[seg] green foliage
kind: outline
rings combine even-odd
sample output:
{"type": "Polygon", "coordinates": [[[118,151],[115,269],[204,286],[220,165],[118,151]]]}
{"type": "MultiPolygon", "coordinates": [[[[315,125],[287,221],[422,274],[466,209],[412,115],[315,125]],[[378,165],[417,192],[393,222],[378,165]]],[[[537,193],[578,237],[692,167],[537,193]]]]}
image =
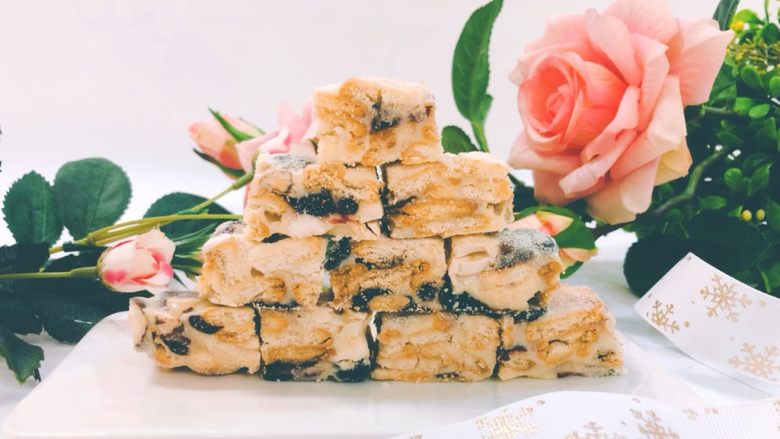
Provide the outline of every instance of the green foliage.
{"type": "Polygon", "coordinates": [[[58,240],[63,228],[62,224],[55,214],[54,205],[54,197],[51,185],[39,174],[35,172],[29,172],[14,183],[6,194],[3,204],[3,211],[5,220],[16,242],[26,244],[47,242],[52,243],[58,240]]]}
{"type": "Polygon", "coordinates": [[[34,376],[38,378],[38,369],[44,358],[43,351],[41,348],[30,344],[20,339],[9,330],[0,325],[0,356],[5,357],[7,365],[13,372],[20,383],[24,383],[29,378],[34,376]]]}
{"type": "Polygon", "coordinates": [[[240,142],[252,139],[254,136],[250,134],[240,130],[234,126],[229,122],[218,112],[214,110],[210,109],[209,110],[212,115],[229,134],[238,142],[240,142]]]}
{"type": "Polygon", "coordinates": [[[239,178],[244,175],[244,172],[245,171],[231,168],[224,165],[212,157],[196,149],[193,149],[194,153],[204,160],[219,168],[223,173],[232,178],[239,178]]]}
{"type": "Polygon", "coordinates": [[[471,142],[471,140],[468,135],[459,127],[450,125],[445,127],[442,131],[441,141],[445,151],[451,153],[457,154],[465,152],[476,151],[480,150],[471,142]]]}
{"type": "Polygon", "coordinates": [[[713,17],[718,23],[721,30],[725,30],[728,29],[739,3],[739,0],[721,0],[718,5],[714,14],[713,17]]]}
{"type": "MultiPolygon", "coordinates": [[[[175,192],[164,195],[153,203],[144,215],[145,218],[170,215],[187,210],[207,200],[200,196],[192,194],[180,192],[175,192]]],[[[197,220],[195,221],[177,221],[173,223],[162,226],[160,230],[173,240],[180,237],[203,229],[206,227],[217,224],[224,220],[197,220]]],[[[227,214],[231,213],[219,205],[214,203],[201,211],[213,214],[227,214]]]]}
{"type": "Polygon", "coordinates": [[[121,168],[108,160],[100,158],[91,158],[67,163],[61,167],[57,173],[54,184],[54,203],[58,217],[75,239],[83,238],[90,231],[115,223],[127,208],[131,195],[131,187],[129,179],[121,168]]]}
{"type": "Polygon", "coordinates": [[[503,4],[503,0],[493,0],[476,10],[468,19],[457,42],[454,54],[452,69],[452,85],[456,105],[461,115],[471,122],[477,142],[483,151],[487,151],[488,147],[484,134],[484,123],[492,103],[492,97],[486,92],[489,81],[489,44],[493,26],[503,4]]]}

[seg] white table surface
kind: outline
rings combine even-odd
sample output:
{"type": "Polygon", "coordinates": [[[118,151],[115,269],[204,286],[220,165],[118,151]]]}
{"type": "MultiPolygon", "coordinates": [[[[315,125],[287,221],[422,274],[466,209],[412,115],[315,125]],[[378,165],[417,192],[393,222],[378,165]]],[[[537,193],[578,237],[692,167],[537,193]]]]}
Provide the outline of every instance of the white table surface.
{"type": "MultiPolygon", "coordinates": [[[[692,359],[676,348],[659,333],[637,315],[633,308],[636,298],[627,288],[622,272],[622,260],[628,246],[633,239],[631,235],[621,232],[617,232],[599,241],[600,254],[589,262],[568,281],[575,283],[587,285],[598,291],[617,319],[617,327],[623,334],[647,352],[671,373],[677,376],[707,403],[729,403],[763,398],[767,395],[730,378],[692,359]]],[[[23,385],[17,384],[10,372],[3,364],[0,368],[0,423],[15,405],[37,384],[31,381],[23,385]]],[[[25,339],[44,348],[46,357],[41,369],[43,380],[54,369],[71,350],[72,346],[59,343],[47,336],[26,336],[25,339]]]]}

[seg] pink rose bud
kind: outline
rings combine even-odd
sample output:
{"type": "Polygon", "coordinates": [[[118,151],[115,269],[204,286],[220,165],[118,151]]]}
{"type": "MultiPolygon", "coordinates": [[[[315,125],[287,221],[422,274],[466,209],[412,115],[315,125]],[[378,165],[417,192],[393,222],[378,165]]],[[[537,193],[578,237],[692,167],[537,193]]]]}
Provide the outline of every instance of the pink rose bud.
{"type": "Polygon", "coordinates": [[[242,168],[247,172],[251,171],[258,154],[263,153],[270,154],[287,153],[313,157],[316,153],[313,145],[309,139],[313,136],[312,112],[311,103],[307,102],[304,107],[302,115],[298,115],[294,110],[284,103],[279,107],[278,114],[279,128],[260,137],[242,142],[237,145],[238,157],[242,168]]]}
{"type": "Polygon", "coordinates": [[[649,208],[653,187],[686,175],[692,162],[686,142],[684,107],[706,102],[733,35],[731,31],[720,31],[715,21],[710,19],[694,21],[675,19],[666,0],[617,0],[602,12],[590,9],[583,14],[551,17],[542,38],[528,45],[509,78],[518,86],[517,103],[523,122],[523,130],[510,151],[509,163],[515,168],[533,169],[535,197],[544,204],[565,205],[577,199],[586,199],[588,213],[594,218],[613,224],[628,222],[649,208]]]}
{"type": "MultiPolygon", "coordinates": [[[[531,228],[542,232],[552,237],[554,237],[567,229],[574,222],[573,218],[546,211],[540,210],[515,221],[507,227],[512,230],[522,228],[531,228]]],[[[585,262],[597,253],[596,249],[570,248],[560,248],[560,257],[565,267],[568,267],[578,262],[585,262]]]]}
{"type": "Polygon", "coordinates": [[[98,267],[101,280],[108,288],[114,291],[127,293],[147,290],[153,293],[160,293],[166,291],[173,276],[171,262],[175,249],[175,244],[160,231],[155,229],[142,234],[134,238],[122,241],[107,249],[101,256],[98,262],[98,267]]]}
{"type": "MultiPolygon", "coordinates": [[[[191,125],[189,129],[190,136],[197,144],[201,151],[213,158],[218,162],[228,168],[242,170],[236,147],[237,142],[233,136],[225,130],[219,122],[215,119],[210,120],[197,122],[191,125]]],[[[232,126],[241,131],[250,135],[256,136],[260,136],[260,131],[250,124],[241,119],[234,118],[223,114],[222,117],[229,122],[232,126]]]]}

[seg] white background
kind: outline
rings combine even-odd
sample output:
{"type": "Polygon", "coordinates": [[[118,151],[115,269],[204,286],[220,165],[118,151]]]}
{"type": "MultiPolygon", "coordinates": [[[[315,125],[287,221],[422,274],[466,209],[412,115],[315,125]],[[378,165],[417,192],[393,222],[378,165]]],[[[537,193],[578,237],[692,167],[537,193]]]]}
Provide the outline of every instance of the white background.
{"type": "MultiPolygon", "coordinates": [[[[207,107],[241,116],[268,130],[275,129],[277,105],[283,101],[299,109],[314,87],[364,73],[426,82],[437,98],[439,124],[465,124],[455,109],[450,86],[451,56],[460,31],[468,16],[483,0],[205,1],[0,1],[0,161],[0,191],[3,195],[12,182],[33,168],[52,181],[59,166],[67,161],[96,156],[106,157],[122,166],[131,177],[134,193],[126,218],[139,217],[156,198],[171,191],[187,191],[210,197],[229,183],[220,172],[194,155],[187,130],[191,122],[208,117],[207,107]]],[[[504,159],[519,129],[514,86],[506,79],[524,45],[542,35],[547,15],[605,8],[607,0],[507,0],[496,25],[491,46],[492,73],[489,91],[495,99],[486,132],[493,152],[504,159]]],[[[690,18],[711,16],[717,0],[671,0],[675,15],[690,18]]],[[[240,210],[240,196],[235,194],[223,203],[234,211],[240,210]]],[[[0,228],[0,243],[10,242],[11,236],[4,225],[0,228]]],[[[761,0],[745,0],[742,4],[759,8],[761,0]]]]}

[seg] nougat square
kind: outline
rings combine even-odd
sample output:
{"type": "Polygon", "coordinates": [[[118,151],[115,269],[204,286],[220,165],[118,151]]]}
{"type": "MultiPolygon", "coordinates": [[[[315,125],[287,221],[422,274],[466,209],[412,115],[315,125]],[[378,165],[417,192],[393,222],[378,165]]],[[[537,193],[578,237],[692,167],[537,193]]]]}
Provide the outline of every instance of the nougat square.
{"type": "Polygon", "coordinates": [[[532,322],[516,322],[510,317],[503,317],[501,324],[501,346],[498,356],[498,377],[503,380],[519,377],[550,379],[571,375],[577,375],[593,377],[618,375],[623,372],[623,358],[622,347],[614,329],[615,322],[603,303],[593,291],[584,287],[564,285],[549,293],[546,315],[532,322]]]}
{"type": "Polygon", "coordinates": [[[186,367],[198,373],[208,375],[218,375],[236,372],[256,373],[261,367],[261,356],[255,311],[249,307],[226,307],[212,304],[198,298],[195,292],[170,292],[162,295],[146,298],[137,297],[130,300],[129,309],[129,320],[132,337],[136,349],[146,352],[159,367],[168,368],[186,367]]]}
{"type": "Polygon", "coordinates": [[[287,154],[261,154],[257,159],[254,179],[251,184],[245,209],[245,220],[253,237],[260,239],[276,234],[297,238],[324,235],[347,236],[357,240],[376,239],[381,233],[380,227],[383,211],[380,194],[383,185],[375,168],[362,166],[349,166],[339,163],[318,164],[313,159],[287,154]]]}
{"type": "Polygon", "coordinates": [[[451,287],[441,298],[445,308],[454,312],[485,314],[495,316],[509,313],[517,320],[533,320],[544,312],[546,293],[557,286],[563,266],[560,260],[558,247],[553,239],[544,233],[531,229],[515,229],[496,233],[453,237],[450,242],[450,251],[448,271],[451,287]]]}
{"type": "Polygon", "coordinates": [[[201,297],[216,304],[238,306],[255,303],[272,306],[293,307],[297,306],[312,307],[316,305],[321,295],[324,276],[323,264],[328,240],[322,237],[289,238],[279,235],[260,241],[248,238],[245,225],[239,221],[221,224],[202,248],[203,267],[198,280],[197,289],[201,297]]]}
{"type": "Polygon", "coordinates": [[[374,166],[399,161],[407,165],[438,160],[443,153],[435,120],[435,106],[433,97],[423,84],[376,78],[352,78],[342,83],[318,88],[314,94],[314,111],[317,128],[317,145],[318,159],[322,162],[336,162],[374,166]]]}
{"type": "Polygon", "coordinates": [[[486,153],[471,152],[460,154],[445,154],[442,161],[408,166],[393,164],[384,167],[384,178],[387,190],[385,210],[387,227],[392,238],[419,238],[437,236],[444,238],[459,235],[494,232],[504,229],[512,219],[513,186],[508,176],[509,167],[486,153]]]}
{"type": "Polygon", "coordinates": [[[319,307],[312,309],[302,309],[284,310],[260,308],[260,335],[262,342],[261,350],[264,357],[262,372],[264,379],[275,381],[320,381],[327,380],[343,382],[364,381],[369,375],[371,364],[370,335],[369,330],[370,314],[347,311],[339,313],[328,307],[319,307]]]}
{"type": "Polygon", "coordinates": [[[397,240],[386,238],[373,241],[354,241],[345,238],[332,243],[326,265],[328,269],[334,298],[332,304],[339,309],[350,309],[362,311],[392,311],[431,310],[440,309],[439,292],[445,287],[446,263],[444,241],[440,238],[406,239],[397,240]]]}
{"type": "Polygon", "coordinates": [[[478,381],[491,377],[496,363],[496,354],[499,343],[499,323],[490,317],[477,315],[458,315],[440,312],[424,314],[406,314],[380,313],[377,322],[377,351],[372,378],[376,380],[387,380],[421,382],[426,381],[478,381]]]}

